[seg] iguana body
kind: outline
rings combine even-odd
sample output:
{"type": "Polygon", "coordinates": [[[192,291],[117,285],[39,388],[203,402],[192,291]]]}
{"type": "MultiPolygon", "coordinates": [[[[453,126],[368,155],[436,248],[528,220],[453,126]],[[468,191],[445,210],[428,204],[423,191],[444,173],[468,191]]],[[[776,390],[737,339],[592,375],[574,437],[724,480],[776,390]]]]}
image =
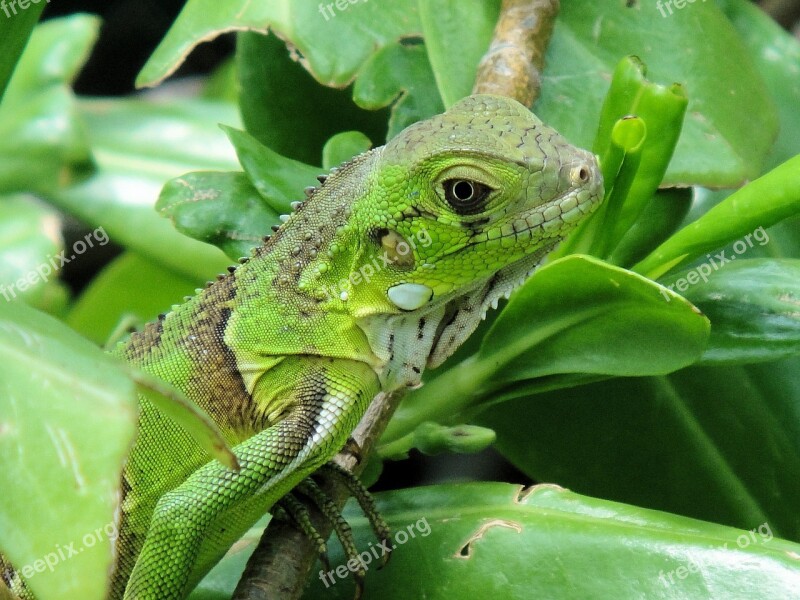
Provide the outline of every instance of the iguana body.
{"type": "Polygon", "coordinates": [[[376,393],[419,384],[423,369],[440,364],[472,332],[488,308],[526,278],[547,251],[599,203],[603,184],[593,155],[573,147],[516,101],[490,96],[474,96],[461,101],[444,114],[413,125],[383,147],[365,153],[335,171],[264,245],[244,264],[139,333],[114,352],[132,364],[173,384],[213,417],[234,449],[242,468],[237,473],[210,459],[182,429],[165,418],[143,396],[139,433],[124,472],[122,510],[111,598],[167,600],[184,597],[229,546],[279,499],[341,449],[376,393]]]}

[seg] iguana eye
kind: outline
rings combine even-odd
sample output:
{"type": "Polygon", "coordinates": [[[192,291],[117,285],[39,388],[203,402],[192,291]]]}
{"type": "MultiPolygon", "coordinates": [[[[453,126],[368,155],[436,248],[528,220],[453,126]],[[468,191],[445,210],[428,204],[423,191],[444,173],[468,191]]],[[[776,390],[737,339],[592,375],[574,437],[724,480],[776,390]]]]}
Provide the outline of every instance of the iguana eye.
{"type": "Polygon", "coordinates": [[[458,214],[467,215],[479,213],[483,210],[487,198],[492,190],[491,188],[479,182],[462,179],[451,179],[443,182],[444,191],[446,200],[458,214]]]}

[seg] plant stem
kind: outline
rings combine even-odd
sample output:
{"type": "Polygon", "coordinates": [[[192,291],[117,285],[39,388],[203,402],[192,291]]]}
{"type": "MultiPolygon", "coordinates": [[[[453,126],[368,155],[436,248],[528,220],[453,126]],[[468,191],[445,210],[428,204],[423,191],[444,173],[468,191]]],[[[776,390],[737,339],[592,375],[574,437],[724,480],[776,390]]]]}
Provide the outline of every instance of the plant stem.
{"type": "Polygon", "coordinates": [[[560,6],[559,0],[503,0],[500,16],[494,32],[494,36],[489,49],[478,66],[478,75],[472,93],[487,93],[500,95],[512,98],[531,108],[539,96],[541,85],[541,72],[544,66],[544,57],[560,6]]]}

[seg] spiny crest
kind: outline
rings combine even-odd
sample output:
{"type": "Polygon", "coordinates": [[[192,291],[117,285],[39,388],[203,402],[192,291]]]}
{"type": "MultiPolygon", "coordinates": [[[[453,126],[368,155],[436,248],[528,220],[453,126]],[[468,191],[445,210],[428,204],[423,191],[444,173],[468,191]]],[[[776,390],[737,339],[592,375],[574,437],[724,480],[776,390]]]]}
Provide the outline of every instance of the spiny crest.
{"type": "MultiPolygon", "coordinates": [[[[280,225],[276,224],[271,226],[272,232],[278,232],[283,224],[289,220],[292,214],[301,210],[307,201],[314,197],[317,192],[325,186],[328,181],[332,178],[343,168],[369,152],[368,150],[354,157],[349,161],[337,167],[331,168],[327,174],[320,174],[316,176],[320,184],[319,186],[307,186],[304,190],[305,199],[300,201],[294,201],[289,204],[293,213],[279,215],[280,225]]],[[[250,259],[254,257],[256,252],[268,244],[273,237],[270,235],[264,235],[260,246],[254,246],[250,251],[250,256],[241,257],[236,261],[241,265],[246,264],[250,259]]],[[[214,281],[207,281],[203,289],[207,289],[216,283],[224,280],[236,272],[237,266],[232,265],[227,268],[228,274],[218,274],[214,281]]],[[[187,296],[183,299],[186,301],[192,300],[192,296],[187,296]]],[[[180,305],[173,305],[173,310],[180,305]]],[[[199,292],[203,290],[196,290],[199,292]]]]}

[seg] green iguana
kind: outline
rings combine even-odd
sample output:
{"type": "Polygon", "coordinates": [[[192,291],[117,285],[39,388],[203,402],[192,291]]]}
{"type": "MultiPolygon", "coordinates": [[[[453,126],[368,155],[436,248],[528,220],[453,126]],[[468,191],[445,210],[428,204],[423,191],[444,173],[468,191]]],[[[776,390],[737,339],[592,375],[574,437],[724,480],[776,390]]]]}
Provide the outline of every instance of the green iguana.
{"type": "Polygon", "coordinates": [[[366,152],[320,179],[322,183],[244,263],[119,346],[114,353],[135,366],[172,384],[213,417],[239,460],[240,470],[234,471],[209,458],[195,441],[142,396],[138,437],[123,471],[121,511],[110,599],[182,599],[251,525],[342,448],[376,393],[419,385],[424,368],[438,366],[471,334],[488,309],[522,283],[551,248],[598,206],[602,196],[602,180],[594,155],[572,146],[517,101],[481,94],[464,99],[443,114],[410,126],[385,146],[366,152]]]}

